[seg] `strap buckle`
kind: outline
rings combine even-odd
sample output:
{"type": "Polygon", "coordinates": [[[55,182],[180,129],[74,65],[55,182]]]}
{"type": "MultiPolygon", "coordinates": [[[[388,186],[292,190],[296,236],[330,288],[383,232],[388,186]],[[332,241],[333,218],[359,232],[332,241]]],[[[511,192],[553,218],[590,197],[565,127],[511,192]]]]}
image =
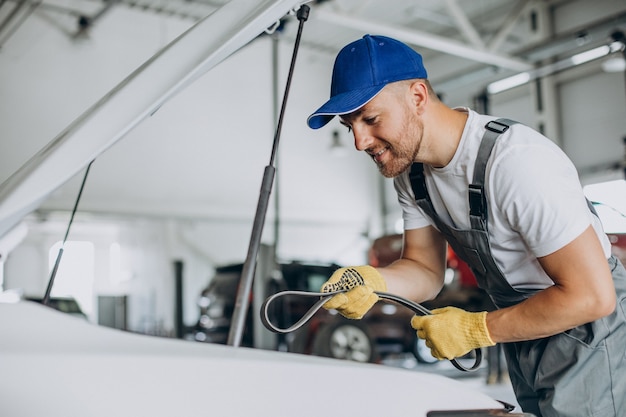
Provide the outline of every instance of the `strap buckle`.
{"type": "Polygon", "coordinates": [[[501,134],[505,132],[509,129],[510,126],[506,124],[500,122],[496,120],[488,122],[485,126],[485,128],[491,131],[496,133],[501,134]]]}
{"type": "Polygon", "coordinates": [[[468,189],[469,193],[470,216],[479,216],[484,218],[485,211],[485,207],[483,193],[483,189],[480,185],[470,184],[468,189]]]}

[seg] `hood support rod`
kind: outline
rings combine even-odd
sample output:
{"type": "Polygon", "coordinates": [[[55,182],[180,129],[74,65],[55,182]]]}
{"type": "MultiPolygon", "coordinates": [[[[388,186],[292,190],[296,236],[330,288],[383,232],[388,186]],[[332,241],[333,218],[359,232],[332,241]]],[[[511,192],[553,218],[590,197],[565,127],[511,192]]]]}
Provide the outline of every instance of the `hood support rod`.
{"type": "Polygon", "coordinates": [[[264,223],[276,169],[275,162],[287,101],[302,33],[303,25],[308,18],[310,7],[303,4],[298,10],[297,15],[299,26],[296,38],[281,109],[277,123],[269,165],[265,167],[257,208],[254,221],[246,260],[243,267],[227,343],[236,347],[240,346],[245,324],[245,320],[249,306],[250,296],[264,223]]]}

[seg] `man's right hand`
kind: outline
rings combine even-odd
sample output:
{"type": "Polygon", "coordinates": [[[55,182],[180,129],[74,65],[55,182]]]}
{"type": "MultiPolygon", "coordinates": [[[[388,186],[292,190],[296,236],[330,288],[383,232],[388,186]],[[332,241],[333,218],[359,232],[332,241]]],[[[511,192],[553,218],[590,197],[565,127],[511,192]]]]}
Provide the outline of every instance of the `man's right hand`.
{"type": "Polygon", "coordinates": [[[346,318],[355,319],[359,319],[363,317],[378,300],[379,298],[375,291],[382,292],[387,291],[387,286],[385,281],[381,274],[373,267],[367,265],[363,266],[356,266],[338,269],[333,274],[321,287],[321,292],[325,293],[343,290],[347,292],[337,294],[324,304],[324,309],[335,309],[346,318]]]}

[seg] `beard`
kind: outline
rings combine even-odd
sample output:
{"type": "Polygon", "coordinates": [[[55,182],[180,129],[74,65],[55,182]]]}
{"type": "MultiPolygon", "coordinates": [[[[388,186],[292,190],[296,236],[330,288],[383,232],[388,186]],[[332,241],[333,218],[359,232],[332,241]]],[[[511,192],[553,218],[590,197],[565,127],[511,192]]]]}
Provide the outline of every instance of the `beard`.
{"type": "Polygon", "coordinates": [[[415,161],[419,151],[422,139],[422,133],[423,131],[421,122],[415,115],[407,113],[407,117],[405,118],[405,122],[400,130],[403,133],[399,140],[395,141],[396,146],[388,142],[388,152],[392,155],[385,163],[377,163],[380,173],[387,178],[393,178],[408,170],[415,161]]]}
{"type": "Polygon", "coordinates": [[[410,153],[403,150],[398,151],[394,148],[389,148],[389,150],[392,154],[392,158],[385,163],[377,164],[380,172],[385,178],[393,178],[401,174],[411,167],[415,159],[417,152],[410,153]]]}

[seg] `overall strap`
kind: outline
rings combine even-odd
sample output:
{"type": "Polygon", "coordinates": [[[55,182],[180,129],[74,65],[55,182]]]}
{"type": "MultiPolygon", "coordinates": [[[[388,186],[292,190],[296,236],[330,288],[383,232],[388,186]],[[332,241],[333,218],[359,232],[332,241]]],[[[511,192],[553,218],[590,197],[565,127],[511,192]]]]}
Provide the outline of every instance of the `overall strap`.
{"type": "Polygon", "coordinates": [[[425,178],[424,174],[423,163],[413,163],[410,169],[409,177],[414,194],[416,200],[421,200],[423,199],[430,200],[429,194],[426,189],[425,178]]]}
{"type": "MultiPolygon", "coordinates": [[[[486,166],[496,140],[499,135],[507,131],[510,126],[518,122],[508,119],[503,118],[488,122],[485,126],[486,131],[482,138],[474,168],[473,182],[469,186],[468,199],[469,197],[470,218],[472,229],[486,230],[487,224],[487,208],[486,199],[484,191],[484,185],[486,166]]],[[[411,166],[409,177],[416,201],[425,200],[432,206],[426,186],[424,171],[422,163],[415,163],[411,166]]],[[[438,221],[438,216],[434,219],[438,221]]]]}
{"type": "Polygon", "coordinates": [[[508,130],[510,126],[519,122],[509,119],[501,118],[496,120],[488,122],[485,126],[486,130],[481,141],[474,168],[473,182],[469,186],[469,193],[470,221],[473,229],[487,230],[487,207],[484,189],[486,166],[493,148],[496,140],[500,135],[508,130]]]}
{"type": "Polygon", "coordinates": [[[424,171],[422,163],[413,163],[410,169],[409,176],[417,205],[433,220],[436,226],[445,235],[448,228],[435,211],[426,187],[424,171]]]}

